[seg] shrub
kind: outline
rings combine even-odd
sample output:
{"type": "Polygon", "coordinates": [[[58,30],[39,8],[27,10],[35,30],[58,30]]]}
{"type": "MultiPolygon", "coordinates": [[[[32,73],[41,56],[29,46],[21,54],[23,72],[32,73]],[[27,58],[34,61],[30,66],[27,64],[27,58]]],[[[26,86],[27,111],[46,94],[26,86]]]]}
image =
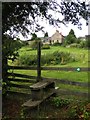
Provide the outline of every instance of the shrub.
{"type": "Polygon", "coordinates": [[[70,101],[67,99],[60,99],[59,97],[55,97],[52,99],[52,103],[57,107],[62,107],[66,106],[70,104],[70,101]]]}
{"type": "Polygon", "coordinates": [[[57,51],[53,53],[55,62],[57,64],[61,63],[62,64],[66,64],[66,63],[75,61],[75,59],[71,54],[66,52],[67,53],[63,52],[59,52],[57,51]]]}
{"type": "Polygon", "coordinates": [[[42,47],[42,49],[50,49],[50,45],[46,44],[45,43],[42,47]]]}
{"type": "MultiPolygon", "coordinates": [[[[46,65],[55,64],[53,65],[58,64],[67,64],[69,62],[75,61],[75,59],[71,54],[66,52],[67,53],[63,52],[56,51],[53,53],[45,54],[41,55],[41,65],[46,65]]],[[[37,55],[33,55],[23,54],[20,56],[19,57],[17,63],[18,63],[22,65],[37,65],[37,55]]]]}
{"type": "MultiPolygon", "coordinates": [[[[30,46],[33,50],[37,49],[39,40],[35,40],[31,42],[30,46]]],[[[41,47],[43,45],[41,41],[41,47]]]]}
{"type": "Polygon", "coordinates": [[[27,54],[23,55],[25,54],[21,55],[18,59],[18,63],[20,63],[22,65],[36,65],[37,63],[37,56],[35,55],[30,55],[30,56],[27,54]]]}
{"type": "Polygon", "coordinates": [[[78,47],[79,49],[80,45],[81,44],[74,43],[68,46],[73,47],[78,47]]]}
{"type": "Polygon", "coordinates": [[[80,44],[80,48],[82,48],[86,47],[86,41],[81,41],[80,44]]]}
{"type": "Polygon", "coordinates": [[[45,65],[46,63],[46,65],[51,64],[54,59],[54,58],[53,54],[45,54],[41,56],[41,65],[45,65]]]}
{"type": "Polygon", "coordinates": [[[61,43],[55,42],[57,43],[53,43],[53,46],[61,46],[63,44],[61,43]]]}

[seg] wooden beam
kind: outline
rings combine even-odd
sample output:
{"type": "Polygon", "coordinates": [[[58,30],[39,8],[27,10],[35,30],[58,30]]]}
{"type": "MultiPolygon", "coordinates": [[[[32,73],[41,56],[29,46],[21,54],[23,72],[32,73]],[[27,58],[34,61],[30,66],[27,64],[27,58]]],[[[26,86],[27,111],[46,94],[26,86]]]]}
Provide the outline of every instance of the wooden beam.
{"type": "Polygon", "coordinates": [[[8,69],[13,69],[26,70],[37,70],[37,67],[25,66],[8,66],[8,69]]]}
{"type": "Polygon", "coordinates": [[[37,55],[37,82],[41,81],[41,42],[39,40],[38,44],[37,55]]]}
{"type": "Polygon", "coordinates": [[[25,79],[21,79],[13,78],[15,79],[11,78],[8,78],[9,81],[22,82],[27,82],[32,83],[36,83],[36,81],[34,80],[29,80],[31,79],[27,80],[25,79]]]}
{"type": "Polygon", "coordinates": [[[8,73],[8,76],[19,77],[25,78],[36,79],[37,77],[36,76],[32,76],[26,75],[15,73],[8,73]]]}
{"type": "MultiPolygon", "coordinates": [[[[55,70],[60,71],[77,71],[77,67],[41,67],[41,70],[54,70],[57,71],[55,70]]],[[[90,71],[90,68],[84,67],[80,67],[80,71],[83,72],[84,72],[87,71],[85,72],[90,71]]]]}
{"type": "Polygon", "coordinates": [[[58,83],[65,84],[73,85],[77,86],[86,87],[88,88],[88,83],[86,82],[78,82],[69,80],[61,79],[50,78],[46,78],[42,77],[42,80],[46,81],[44,80],[53,81],[54,81],[58,83]]]}

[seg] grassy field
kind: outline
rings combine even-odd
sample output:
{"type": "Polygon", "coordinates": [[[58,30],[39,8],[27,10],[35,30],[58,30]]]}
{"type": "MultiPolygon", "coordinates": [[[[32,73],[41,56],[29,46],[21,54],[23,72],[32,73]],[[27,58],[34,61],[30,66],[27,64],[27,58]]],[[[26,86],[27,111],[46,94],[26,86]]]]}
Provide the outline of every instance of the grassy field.
{"type": "MultiPolygon", "coordinates": [[[[51,118],[56,117],[56,119],[58,115],[58,118],[66,118],[66,120],[69,115],[71,119],[76,119],[75,116],[76,115],[82,117],[81,119],[87,118],[87,120],[89,120],[90,116],[90,109],[87,113],[86,108],[85,109],[86,105],[90,106],[88,101],[89,101],[87,96],[83,95],[83,93],[88,93],[89,90],[88,87],[83,87],[76,85],[65,84],[61,84],[58,79],[64,79],[68,81],[71,81],[83,83],[88,83],[89,81],[89,74],[90,72],[74,71],[62,71],[42,70],[41,72],[41,76],[47,78],[54,78],[56,79],[56,83],[55,86],[58,87],[59,87],[59,91],[61,91],[61,92],[58,96],[59,100],[57,101],[53,104],[52,103],[53,97],[51,97],[51,102],[50,99],[48,99],[41,105],[40,106],[40,112],[38,117],[45,118],[48,116],[48,119],[51,115],[51,118]],[[65,105],[63,107],[59,106],[60,107],[56,107],[56,106],[59,102],[60,101],[61,106],[63,104],[65,105]],[[64,100],[71,101],[68,105],[64,104],[67,102],[63,102],[64,100]],[[62,98],[63,100],[62,102],[61,100],[62,98]],[[63,90],[65,92],[62,92],[63,90]],[[79,114],[80,111],[80,116],[79,114]],[[45,106],[45,110],[44,108],[45,106]],[[79,93],[81,94],[78,94],[79,93]]],[[[46,50],[42,50],[42,54],[48,54],[52,53],[56,51],[61,51],[68,52],[74,56],[78,60],[74,62],[70,62],[64,65],[59,64],[55,65],[47,65],[45,66],[56,67],[88,67],[88,53],[89,51],[85,49],[75,48],[70,48],[58,47],[52,46],[51,49],[46,50]]],[[[30,99],[30,95],[28,95],[28,97],[18,95],[17,93],[15,94],[16,93],[9,95],[8,94],[8,99],[5,98],[3,104],[4,102],[4,107],[2,107],[6,109],[3,110],[5,114],[5,118],[8,118],[9,116],[16,117],[16,116],[21,117],[21,105],[26,101],[30,99]],[[9,112],[6,111],[11,111],[9,112]]],[[[9,72],[14,73],[16,73],[24,75],[37,76],[37,70],[9,70],[9,72]]],[[[28,46],[24,47],[22,47],[19,51],[19,55],[36,55],[38,51],[34,50],[30,50],[32,49],[28,46]]],[[[30,89],[27,89],[15,87],[11,87],[10,90],[16,92],[20,92],[20,93],[24,92],[27,93],[31,93],[30,89]]],[[[14,84],[19,85],[25,85],[29,86],[33,84],[34,83],[28,82],[24,82],[10,81],[14,84]]],[[[31,108],[31,111],[29,109],[29,114],[27,111],[27,116],[31,117],[31,114],[36,117],[35,109],[37,111],[35,108],[33,112],[31,108]]],[[[16,62],[13,62],[9,61],[9,65],[16,65],[16,62]]],[[[22,79],[23,78],[13,76],[16,78],[22,79]]],[[[28,78],[24,79],[22,80],[27,80],[28,78]]],[[[55,99],[57,98],[56,96],[55,99]]]]}
{"type": "MultiPolygon", "coordinates": [[[[51,66],[56,67],[87,67],[88,65],[88,53],[89,51],[85,49],[75,48],[68,48],[56,46],[52,46],[50,49],[46,50],[42,50],[41,53],[42,54],[49,54],[54,52],[57,51],[69,52],[70,54],[74,55],[77,60],[78,61],[68,63],[65,65],[58,64],[56,65],[49,65],[51,68],[51,66]]],[[[88,72],[79,72],[75,71],[77,72],[67,71],[69,72],[61,71],[53,71],[49,70],[51,71],[42,71],[42,72],[41,76],[43,77],[50,78],[63,79],[79,82],[83,82],[87,83],[88,81],[88,72]]],[[[75,86],[62,84],[57,84],[57,86],[61,89],[71,90],[76,91],[88,92],[88,88],[84,87],[75,86]]],[[[30,50],[32,49],[28,46],[26,47],[22,47],[19,51],[19,55],[25,54],[32,55],[36,55],[37,53],[37,51],[35,50],[30,50]]],[[[37,75],[37,71],[29,70],[14,70],[13,72],[27,75],[31,75],[35,76],[37,75]]],[[[23,83],[19,83],[17,84],[21,84],[23,83]]]]}
{"type": "MultiPolygon", "coordinates": [[[[88,55],[89,51],[85,49],[77,48],[67,48],[59,46],[51,46],[51,48],[50,49],[42,50],[41,51],[42,56],[44,54],[50,54],[56,51],[65,52],[71,53],[71,55],[73,55],[76,59],[78,61],[70,63],[69,63],[65,65],[61,65],[59,64],[55,66],[57,66],[61,67],[59,66],[64,67],[62,66],[66,67],[64,66],[70,67],[68,66],[73,67],[80,67],[78,66],[83,67],[87,67],[88,65],[88,55]]],[[[37,50],[33,50],[28,46],[26,47],[22,47],[19,51],[19,55],[27,54],[28,55],[37,55],[37,50]]]]}

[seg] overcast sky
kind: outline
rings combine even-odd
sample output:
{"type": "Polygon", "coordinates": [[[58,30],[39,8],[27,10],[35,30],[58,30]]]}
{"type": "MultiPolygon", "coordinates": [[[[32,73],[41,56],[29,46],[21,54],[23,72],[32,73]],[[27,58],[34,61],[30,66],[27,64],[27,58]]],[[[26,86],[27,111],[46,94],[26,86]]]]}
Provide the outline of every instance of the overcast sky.
{"type": "MultiPolygon", "coordinates": [[[[50,37],[54,34],[56,30],[60,30],[58,31],[62,33],[62,35],[67,36],[70,30],[73,29],[75,33],[76,37],[81,37],[82,35],[82,37],[86,35],[88,35],[88,26],[86,26],[86,21],[82,19],[81,22],[82,20],[82,29],[80,30],[76,24],[76,26],[69,23],[70,24],[66,24],[68,25],[66,26],[62,24],[61,23],[61,28],[51,26],[47,23],[45,21],[40,24],[43,24],[45,28],[44,30],[47,32],[48,32],[49,37],[50,37]]],[[[37,33],[38,38],[39,37],[43,37],[44,35],[44,33],[40,31],[40,32],[37,33]]],[[[25,40],[25,37],[24,39],[22,35],[19,35],[21,40],[25,40]]],[[[30,34],[27,39],[30,39],[31,38],[30,34]]]]}
{"type": "MultiPolygon", "coordinates": [[[[81,30],[77,28],[79,27],[76,25],[76,26],[69,23],[70,24],[66,24],[68,25],[66,26],[61,23],[60,28],[51,26],[48,24],[49,23],[44,20],[42,22],[40,18],[39,22],[41,26],[42,24],[45,28],[44,31],[48,32],[49,37],[50,37],[54,34],[56,30],[60,30],[58,31],[62,33],[62,35],[67,36],[70,30],[73,29],[75,33],[76,37],[81,37],[82,35],[82,37],[86,35],[88,35],[88,30],[89,30],[87,25],[86,27],[86,21],[83,19],[82,18],[80,22],[82,23],[82,29],[81,30]]],[[[44,36],[43,31],[42,33],[41,31],[37,33],[38,38],[39,37],[43,37],[44,36]]],[[[60,17],[61,20],[62,18],[63,17],[59,15],[61,14],[58,15],[58,12],[57,14],[53,12],[54,16],[57,17],[59,16],[60,17]]],[[[22,35],[19,35],[21,40],[25,40],[25,37],[24,39],[22,35]]],[[[30,39],[31,38],[30,34],[27,39],[30,39]]],[[[60,2],[60,0],[56,0],[59,2],[60,2]]],[[[48,11],[51,13],[52,13],[52,11],[48,11]]],[[[84,1],[86,0],[82,0],[80,1],[84,1]]]]}

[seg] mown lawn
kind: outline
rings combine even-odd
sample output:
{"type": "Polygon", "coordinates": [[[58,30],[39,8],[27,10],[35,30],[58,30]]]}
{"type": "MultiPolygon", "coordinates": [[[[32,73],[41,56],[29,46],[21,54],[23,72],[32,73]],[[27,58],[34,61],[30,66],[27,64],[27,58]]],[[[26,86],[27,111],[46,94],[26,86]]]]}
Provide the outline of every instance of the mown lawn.
{"type": "MultiPolygon", "coordinates": [[[[82,87],[77,85],[77,86],[74,85],[62,84],[58,82],[57,83],[58,79],[63,79],[75,82],[88,83],[89,78],[88,80],[89,75],[88,75],[90,72],[85,72],[79,71],[81,72],[75,71],[62,71],[42,70],[41,72],[41,76],[47,78],[56,78],[56,86],[58,86],[61,91],[63,90],[76,92],[77,95],[71,93],[66,95],[62,93],[59,96],[60,99],[62,99],[70,101],[72,102],[66,106],[65,104],[63,107],[58,107],[54,106],[50,100],[45,101],[45,103],[43,103],[40,109],[42,109],[41,110],[38,115],[42,118],[63,118],[67,119],[67,117],[73,119],[73,120],[79,118],[83,119],[88,120],[90,119],[90,105],[88,102],[88,98],[84,96],[84,97],[77,94],[77,92],[81,92],[88,93],[88,87],[82,87]],[[86,106],[89,106],[89,111],[87,112],[86,106]],[[75,114],[78,117],[76,118],[75,119],[75,114]],[[44,107],[46,107],[45,109],[44,111],[44,107]]],[[[51,66],[49,67],[88,67],[88,50],[84,49],[74,48],[70,48],[58,47],[52,46],[51,49],[47,50],[42,50],[42,54],[49,54],[55,51],[62,51],[69,52],[74,55],[77,59],[78,60],[74,62],[68,63],[65,65],[58,64],[56,65],[46,65],[47,67],[51,66]]],[[[21,97],[17,95],[13,94],[13,96],[9,95],[8,96],[7,95],[8,99],[4,99],[4,103],[3,108],[4,108],[3,112],[5,113],[2,115],[6,118],[12,117],[13,118],[21,117],[22,116],[21,111],[21,105],[30,98],[27,99],[25,96],[21,97]]],[[[16,73],[20,74],[33,76],[37,76],[37,71],[35,70],[11,70],[8,72],[16,73]]],[[[30,50],[32,49],[28,46],[20,49],[19,52],[20,55],[25,54],[30,55],[34,54],[33,55],[37,54],[37,51],[35,50],[30,50]]],[[[28,89],[24,89],[12,87],[9,89],[12,91],[19,92],[23,92],[30,93],[30,90],[28,89]]],[[[29,86],[33,83],[29,82],[16,82],[12,81],[12,83],[19,85],[27,85],[29,86]]],[[[33,117],[35,116],[35,118],[37,114],[35,113],[36,109],[35,108],[33,114],[32,112],[32,108],[30,112],[30,109],[27,113],[27,116],[31,117],[31,112],[33,117]]],[[[13,62],[12,64],[9,60],[9,65],[15,65],[13,62]]],[[[62,105],[64,103],[66,103],[61,101],[62,105]]],[[[21,78],[19,79],[24,79],[25,81],[25,78],[21,78]]],[[[28,97],[30,97],[29,94],[28,97]]],[[[68,120],[70,120],[69,118],[68,120]]],[[[52,98],[51,99],[52,101],[52,98]]]]}
{"type": "MultiPolygon", "coordinates": [[[[88,56],[89,50],[80,48],[68,48],[60,46],[51,46],[50,49],[45,49],[47,50],[42,49],[41,52],[42,56],[44,54],[48,54],[52,53],[56,51],[67,52],[72,54],[70,55],[73,55],[76,59],[77,61],[70,63],[69,63],[65,65],[61,65],[59,64],[55,66],[61,66],[63,67],[64,66],[70,67],[68,66],[75,67],[79,67],[77,66],[84,67],[88,66],[88,56]]],[[[25,54],[26,56],[26,54],[29,55],[37,55],[37,50],[33,50],[28,46],[24,47],[22,47],[19,51],[19,55],[25,54]]]]}
{"type": "MultiPolygon", "coordinates": [[[[52,53],[56,51],[59,51],[68,52],[75,56],[75,57],[77,60],[78,61],[68,63],[65,65],[58,64],[56,65],[49,65],[47,66],[54,67],[88,67],[88,52],[90,52],[86,49],[76,48],[67,48],[59,46],[51,46],[51,48],[47,50],[43,50],[41,51],[43,55],[44,54],[48,54],[52,53]]],[[[49,70],[51,71],[42,71],[41,77],[42,75],[42,77],[51,78],[62,79],[74,81],[79,82],[83,82],[88,83],[88,74],[90,73],[86,72],[80,72],[74,71],[76,72],[70,71],[53,71],[49,70]]],[[[88,88],[76,86],[61,84],[56,85],[61,89],[73,90],[78,91],[88,92],[88,88]]],[[[32,54],[35,55],[37,54],[37,51],[35,50],[33,50],[28,46],[24,47],[22,47],[19,51],[19,55],[25,54],[32,55],[32,54]]],[[[37,75],[37,71],[29,70],[14,70],[15,73],[19,73],[22,74],[35,76],[37,75]]]]}

